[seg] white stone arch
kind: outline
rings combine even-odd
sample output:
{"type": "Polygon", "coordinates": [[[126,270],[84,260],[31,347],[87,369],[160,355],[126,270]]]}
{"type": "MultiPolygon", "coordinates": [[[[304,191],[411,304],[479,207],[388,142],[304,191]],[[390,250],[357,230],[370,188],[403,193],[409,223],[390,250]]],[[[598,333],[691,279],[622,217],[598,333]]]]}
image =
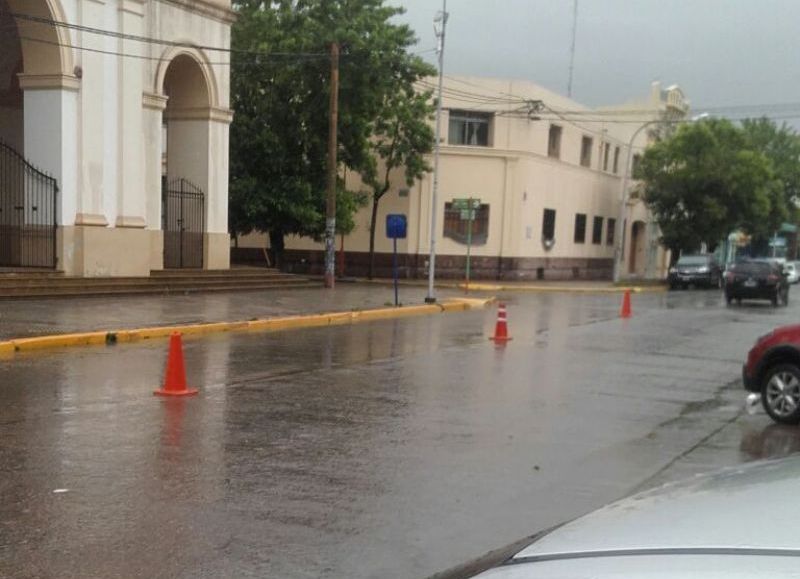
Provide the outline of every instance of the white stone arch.
{"type": "Polygon", "coordinates": [[[178,58],[183,56],[191,58],[196,64],[204,79],[208,97],[208,109],[215,109],[219,107],[219,92],[217,79],[210,61],[204,51],[194,47],[182,46],[175,46],[167,49],[160,59],[156,73],[154,89],[154,93],[158,95],[165,96],[165,84],[166,78],[171,66],[178,58]]]}
{"type": "MultiPolygon", "coordinates": [[[[204,253],[203,266],[207,268],[226,268],[229,261],[229,239],[227,235],[227,135],[230,112],[220,107],[219,83],[213,67],[203,50],[193,47],[172,47],[165,51],[156,69],[152,97],[145,97],[150,106],[159,109],[159,126],[164,135],[160,176],[168,183],[173,184],[187,179],[204,193],[204,253]]],[[[161,221],[166,237],[169,219],[162,214],[161,221]]],[[[165,260],[171,252],[165,236],[165,260]]]]}
{"type": "MultiPolygon", "coordinates": [[[[23,77],[39,76],[46,75],[52,77],[72,77],[74,73],[74,58],[70,33],[68,28],[21,18],[15,18],[20,35],[24,62],[23,77]]],[[[68,22],[60,0],[4,0],[13,14],[24,14],[36,18],[61,22],[68,22]]],[[[51,83],[57,79],[51,77],[51,83]]]]}

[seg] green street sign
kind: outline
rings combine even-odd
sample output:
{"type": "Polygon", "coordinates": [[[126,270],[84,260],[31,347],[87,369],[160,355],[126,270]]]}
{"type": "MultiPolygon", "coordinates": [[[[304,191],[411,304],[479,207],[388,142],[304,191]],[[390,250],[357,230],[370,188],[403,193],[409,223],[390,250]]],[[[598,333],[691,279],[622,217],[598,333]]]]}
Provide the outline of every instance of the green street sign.
{"type": "Polygon", "coordinates": [[[452,208],[456,210],[463,211],[470,209],[470,200],[472,203],[472,209],[475,210],[479,209],[481,204],[481,200],[474,198],[468,198],[466,199],[454,199],[452,202],[452,208]]]}

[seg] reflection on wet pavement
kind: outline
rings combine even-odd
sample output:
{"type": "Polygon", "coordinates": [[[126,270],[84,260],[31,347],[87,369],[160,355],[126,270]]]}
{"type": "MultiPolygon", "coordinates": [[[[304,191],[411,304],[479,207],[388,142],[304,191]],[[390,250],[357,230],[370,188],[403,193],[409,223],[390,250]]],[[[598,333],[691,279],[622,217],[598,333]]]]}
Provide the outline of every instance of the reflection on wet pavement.
{"type": "Polygon", "coordinates": [[[151,396],[163,373],[166,341],[21,356],[0,363],[0,575],[15,577],[422,577],[610,501],[646,481],[651,484],[727,464],[796,452],[800,437],[793,428],[773,427],[764,415],[743,416],[744,393],[737,382],[742,358],[755,337],[793,317],[794,309],[726,309],[715,292],[687,292],[677,295],[635,295],[633,320],[618,320],[618,296],[508,295],[511,343],[500,349],[486,340],[494,325],[494,310],[280,334],[237,334],[185,340],[189,383],[202,389],[197,399],[162,400],[151,396]]]}

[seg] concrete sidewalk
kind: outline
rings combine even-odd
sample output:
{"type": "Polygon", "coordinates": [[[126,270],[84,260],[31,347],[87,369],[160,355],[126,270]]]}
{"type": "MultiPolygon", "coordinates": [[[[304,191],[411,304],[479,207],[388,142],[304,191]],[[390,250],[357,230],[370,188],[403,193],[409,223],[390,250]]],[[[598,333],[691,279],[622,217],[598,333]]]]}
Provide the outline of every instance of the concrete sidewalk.
{"type": "MultiPolygon", "coordinates": [[[[30,299],[0,302],[0,340],[68,333],[223,322],[234,320],[250,320],[333,312],[344,312],[377,308],[393,305],[394,296],[391,288],[372,285],[341,283],[334,290],[316,289],[276,290],[214,294],[192,294],[181,296],[128,296],[109,298],[30,299]]],[[[424,287],[403,287],[400,291],[400,302],[405,305],[422,304],[427,293],[424,287]]],[[[437,298],[463,297],[463,292],[441,288],[437,293],[437,298]]]]}
{"type": "MultiPolygon", "coordinates": [[[[565,281],[548,280],[536,281],[505,281],[477,280],[470,282],[469,287],[470,293],[482,294],[501,291],[512,292],[518,291],[525,292],[589,293],[622,293],[628,289],[636,293],[645,292],[659,292],[668,290],[665,284],[649,282],[635,282],[616,284],[610,281],[569,280],[565,281]]],[[[451,290],[459,292],[463,295],[465,291],[465,284],[463,280],[437,280],[436,287],[445,290],[451,290]]],[[[342,283],[355,283],[385,286],[394,284],[392,280],[383,278],[370,280],[359,278],[352,278],[342,283]]],[[[405,287],[427,287],[427,280],[400,280],[399,285],[405,287]]]]}

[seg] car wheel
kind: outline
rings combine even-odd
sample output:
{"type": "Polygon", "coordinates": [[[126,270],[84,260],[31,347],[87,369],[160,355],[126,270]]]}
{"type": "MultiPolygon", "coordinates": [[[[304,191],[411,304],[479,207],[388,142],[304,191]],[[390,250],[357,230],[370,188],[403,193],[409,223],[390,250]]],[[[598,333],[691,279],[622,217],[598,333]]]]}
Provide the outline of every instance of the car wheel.
{"type": "Polygon", "coordinates": [[[740,306],[742,302],[742,298],[736,298],[736,304],[740,306]]]}
{"type": "Polygon", "coordinates": [[[800,368],[792,364],[780,364],[770,369],[765,376],[762,386],[762,404],[766,412],[774,421],[784,424],[800,424],[800,368]]]}

